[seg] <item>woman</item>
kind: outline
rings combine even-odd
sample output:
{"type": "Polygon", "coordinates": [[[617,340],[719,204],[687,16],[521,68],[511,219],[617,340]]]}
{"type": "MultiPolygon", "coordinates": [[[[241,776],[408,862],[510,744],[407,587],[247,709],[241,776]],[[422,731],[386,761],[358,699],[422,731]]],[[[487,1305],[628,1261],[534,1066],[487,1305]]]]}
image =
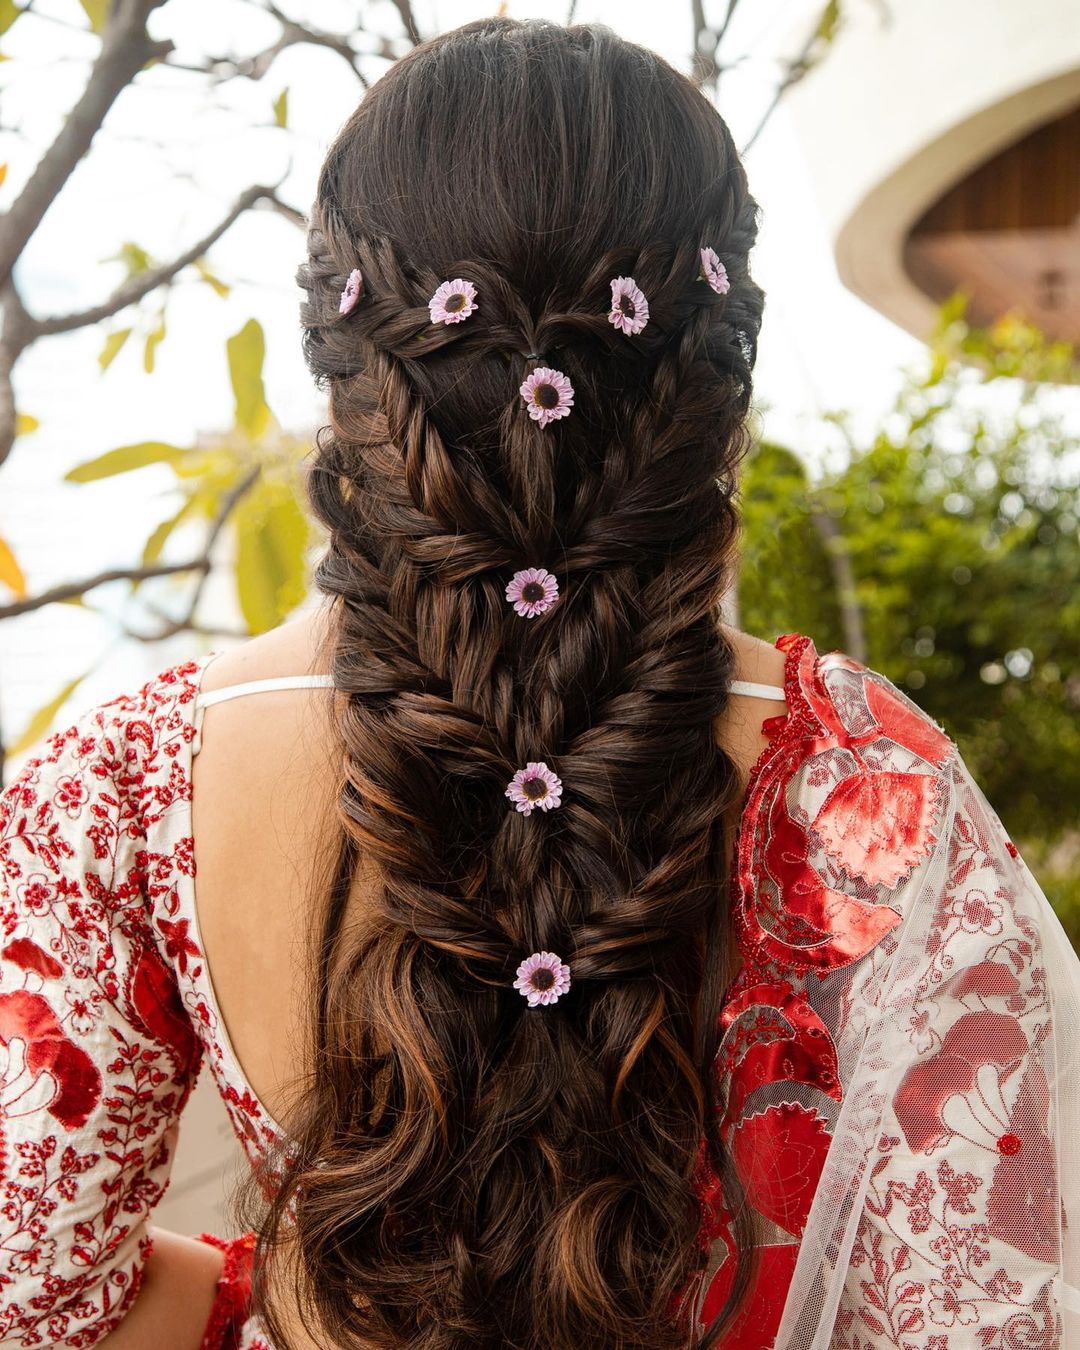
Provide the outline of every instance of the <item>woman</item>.
{"type": "Polygon", "coordinates": [[[189,660],[79,719],[6,791],[0,816],[4,1203],[0,1225],[3,1345],[242,1347],[854,1347],[947,1350],[1063,1344],[1074,1307],[1071,1159],[1059,1147],[1077,1121],[1068,1052],[1077,1032],[1077,962],[1040,891],[944,731],[878,672],[792,633],[769,646],[717,621],[737,536],[736,496],[763,299],[747,268],[759,214],[725,124],[695,88],[653,55],[596,28],[486,20],[426,44],[397,64],[368,95],[326,156],[301,273],[305,355],[331,406],[310,470],[310,499],[330,538],[316,575],[322,609],[234,652],[189,660]],[[195,1240],[152,1228],[184,1102],[204,1061],[253,1162],[246,1238],[195,1240]]]}

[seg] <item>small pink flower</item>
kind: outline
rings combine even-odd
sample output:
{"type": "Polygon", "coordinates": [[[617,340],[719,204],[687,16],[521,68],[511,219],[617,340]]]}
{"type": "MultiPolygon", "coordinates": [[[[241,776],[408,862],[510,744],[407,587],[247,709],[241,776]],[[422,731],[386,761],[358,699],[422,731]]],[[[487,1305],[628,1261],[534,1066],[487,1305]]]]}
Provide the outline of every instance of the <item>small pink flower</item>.
{"type": "Polygon", "coordinates": [[[568,416],[574,401],[574,390],[567,376],[559,371],[545,367],[538,367],[523,382],[519,391],[527,406],[529,416],[543,427],[553,420],[568,416]]]}
{"type": "Polygon", "coordinates": [[[528,619],[544,613],[553,605],[559,593],[556,578],[543,568],[528,568],[515,573],[505,592],[506,600],[511,602],[518,615],[528,619]]]}
{"type": "Polygon", "coordinates": [[[562,781],[542,762],[529,762],[525,768],[517,771],[507,788],[504,795],[514,803],[517,811],[527,816],[536,808],[547,811],[561,805],[562,781]]]}
{"type": "Polygon", "coordinates": [[[360,299],[363,282],[362,274],[359,268],[354,268],[350,273],[345,286],[341,294],[339,306],[339,313],[343,315],[350,313],[356,306],[360,299]]]}
{"type": "Polygon", "coordinates": [[[707,281],[711,288],[718,294],[725,294],[730,288],[730,281],[725,266],[711,247],[703,247],[700,252],[702,267],[701,278],[707,281]]]}
{"type": "Polygon", "coordinates": [[[614,326],[627,335],[635,335],[643,330],[649,319],[649,306],[646,298],[632,277],[619,277],[611,280],[612,301],[609,322],[614,326]]]}
{"type": "Polygon", "coordinates": [[[476,303],[477,289],[471,282],[459,278],[451,281],[445,281],[437,289],[428,302],[431,322],[449,324],[461,322],[472,314],[479,307],[476,303]]]}
{"type": "Polygon", "coordinates": [[[517,968],[514,986],[527,1000],[530,1007],[552,1004],[570,988],[570,967],[555,954],[547,950],[534,953],[525,959],[517,968]]]}

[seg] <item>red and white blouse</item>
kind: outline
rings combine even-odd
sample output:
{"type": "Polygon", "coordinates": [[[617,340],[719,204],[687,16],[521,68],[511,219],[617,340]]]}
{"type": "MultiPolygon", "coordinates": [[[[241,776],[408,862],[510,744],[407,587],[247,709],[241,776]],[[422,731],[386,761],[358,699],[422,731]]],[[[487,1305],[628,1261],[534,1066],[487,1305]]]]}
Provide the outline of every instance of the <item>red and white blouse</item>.
{"type": "MultiPolygon", "coordinates": [[[[765,1238],[754,1295],[725,1346],[732,1350],[894,1347],[898,1350],[1014,1350],[1061,1345],[1080,1302],[1066,1208],[1075,1204],[1063,1132],[1080,1097],[1063,1030],[1080,1040],[1080,967],[1044,897],[944,731],[884,677],[836,651],[819,656],[810,637],[785,634],[775,643],[786,654],[785,713],[764,722],[769,744],[756,762],[745,794],[731,892],[743,965],[725,1006],[718,1072],[725,1138],[765,1238]]],[[[52,738],[0,797],[0,1346],[91,1348],[118,1326],[136,1294],[149,1249],[148,1222],[168,1183],[180,1116],[203,1063],[209,1066],[241,1143],[254,1163],[283,1141],[282,1131],[245,1080],[218,1010],[201,946],[195,902],[190,775],[201,723],[200,679],[213,654],[165,669],[136,692],[97,706],[52,738]]],[[[685,1288],[684,1314],[705,1321],[722,1305],[730,1277],[728,1226],[715,1180],[700,1167],[702,1273],[685,1288]]],[[[245,1302],[250,1240],[231,1244],[206,1350],[272,1350],[245,1302]]]]}

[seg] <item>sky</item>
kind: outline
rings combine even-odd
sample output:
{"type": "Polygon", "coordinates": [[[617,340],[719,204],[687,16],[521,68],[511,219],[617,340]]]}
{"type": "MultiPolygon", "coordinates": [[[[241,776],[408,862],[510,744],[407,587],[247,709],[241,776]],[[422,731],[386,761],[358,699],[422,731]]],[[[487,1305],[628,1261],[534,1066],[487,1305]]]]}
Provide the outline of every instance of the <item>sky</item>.
{"type": "MultiPolygon", "coordinates": [[[[31,592],[105,567],[130,565],[154,524],[169,513],[169,471],[148,468],[129,481],[75,486],[58,482],[68,468],[116,446],[151,439],[186,445],[196,434],[228,426],[233,418],[223,341],[254,314],[267,332],[266,384],[270,403],[283,426],[302,432],[319,425],[321,403],[300,356],[293,275],[305,248],[302,232],[276,213],[257,211],[247,213],[209,253],[214,272],[233,288],[224,301],[188,270],[173,289],[168,302],[168,330],[151,377],[142,372],[142,344],[132,339],[103,376],[96,361],[108,326],[43,340],[24,356],[15,375],[18,407],[41,420],[40,430],[20,440],[0,473],[0,529],[27,572],[31,592]]],[[[257,181],[281,182],[280,196],[303,210],[311,200],[321,157],[362,93],[355,77],[336,54],[305,46],[285,51],[262,81],[232,80],[210,89],[198,75],[157,66],[143,73],[114,107],[104,128],[23,254],[16,275],[26,305],[36,315],[76,309],[105,297],[123,278],[123,268],[109,260],[127,240],[166,260],[212,226],[243,187],[257,181]],[[273,126],[272,103],[288,88],[289,130],[273,126]]],[[[793,447],[813,464],[828,446],[819,414],[844,407],[867,435],[891,403],[903,366],[921,360],[922,344],[848,292],[840,283],[796,130],[782,102],[745,158],[751,189],[763,209],[762,230],[750,264],[767,297],[755,382],[755,403],[763,434],[793,447]]],[[[124,583],[95,592],[96,610],[57,605],[0,626],[0,726],[8,743],[67,678],[93,668],[66,712],[134,687],[150,674],[205,647],[188,634],[156,647],[119,639],[108,616],[127,594],[124,583]]],[[[0,161],[9,164],[0,210],[11,202],[78,95],[97,47],[77,0],[41,0],[2,40],[0,161]]],[[[782,56],[798,47],[821,6],[819,0],[756,0],[737,9],[723,52],[740,60],[723,78],[718,105],[740,147],[749,140],[776,85],[782,56]]],[[[171,0],[153,15],[152,32],[176,42],[175,59],[196,65],[211,55],[248,54],[273,42],[280,28],[255,0],[171,0]]],[[[689,0],[578,0],[577,20],[604,22],[686,69],[692,36],[689,0]]],[[[492,5],[463,0],[418,0],[416,12],[426,32],[440,31],[491,12],[492,5]]],[[[282,5],[315,26],[342,32],[360,7],[357,0],[282,5]]],[[[368,29],[392,35],[402,30],[390,0],[373,0],[364,7],[368,29]]],[[[506,10],[515,17],[563,14],[541,4],[510,0],[506,10]]],[[[229,611],[228,586],[219,580],[208,596],[212,608],[229,611]]],[[[142,323],[154,327],[159,300],[152,295],[142,306],[142,323]]],[[[714,22],[722,5],[705,1],[714,22]]]]}

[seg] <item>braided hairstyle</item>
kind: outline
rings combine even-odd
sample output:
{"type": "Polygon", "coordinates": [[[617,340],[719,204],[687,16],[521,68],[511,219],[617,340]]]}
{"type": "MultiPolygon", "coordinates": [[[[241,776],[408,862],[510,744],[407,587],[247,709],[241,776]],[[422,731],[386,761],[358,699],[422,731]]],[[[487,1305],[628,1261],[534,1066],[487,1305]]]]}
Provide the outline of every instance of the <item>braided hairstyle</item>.
{"type": "MultiPolygon", "coordinates": [[[[374,86],[331,146],[320,175],[301,280],[304,353],[330,404],[308,480],[315,511],[330,533],[316,583],[332,601],[342,843],[315,954],[312,1069],[290,1125],[290,1163],[260,1225],[263,1254],[293,1230],[295,1295],[322,1345],[357,1347],[663,1350],[689,1343],[677,1296],[700,1263],[699,1160],[726,1176],[714,1098],[715,1031],[730,952],[725,850],[740,781],[715,736],[735,658],[717,618],[737,533],[736,468],[744,452],[763,293],[747,272],[759,216],[727,127],[698,89],[655,55],[597,27],[492,19],[468,25],[413,50],[374,86]],[[556,952],[572,971],[572,987],[553,1005],[531,1007],[513,985],[516,965],[536,949],[556,952]],[[546,427],[531,418],[517,388],[537,365],[565,371],[577,395],[571,414],[546,427]],[[504,790],[519,766],[542,759],[563,779],[560,809],[526,815],[507,802],[504,790]],[[537,565],[555,574],[561,595],[546,613],[524,620],[504,596],[513,572],[537,565]],[[608,322],[613,277],[632,276],[649,300],[649,324],[631,337],[608,322]],[[427,301],[445,278],[471,280],[479,308],[461,323],[432,323],[427,301]],[[715,247],[731,282],[721,295],[702,278],[700,249],[715,247]],[[338,301],[354,267],[363,273],[361,302],[341,315],[338,301]]],[[[281,1344],[267,1262],[257,1263],[257,1295],[281,1344]]]]}

